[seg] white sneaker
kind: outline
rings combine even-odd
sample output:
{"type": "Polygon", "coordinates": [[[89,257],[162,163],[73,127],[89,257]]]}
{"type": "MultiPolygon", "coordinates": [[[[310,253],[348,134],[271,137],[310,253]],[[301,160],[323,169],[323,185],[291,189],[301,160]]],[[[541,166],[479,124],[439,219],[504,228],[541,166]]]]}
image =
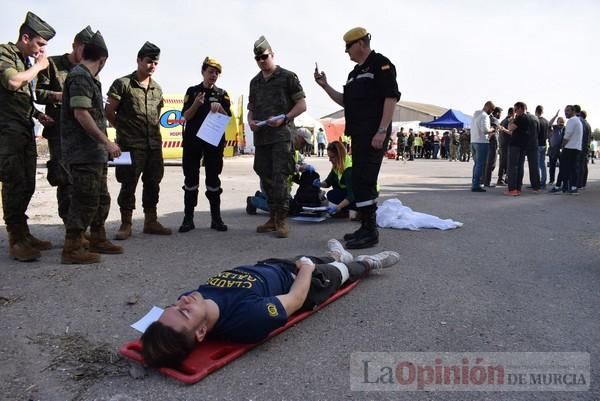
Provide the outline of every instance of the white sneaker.
{"type": "Polygon", "coordinates": [[[374,255],[363,255],[357,256],[356,261],[361,261],[366,262],[372,270],[378,270],[390,267],[396,264],[400,259],[399,253],[392,251],[385,251],[374,255]]]}
{"type": "Polygon", "coordinates": [[[335,261],[343,263],[347,265],[347,264],[351,263],[354,259],[352,254],[346,250],[345,250],[343,246],[338,240],[334,239],[330,239],[327,244],[328,252],[329,256],[335,259],[335,261]]]}

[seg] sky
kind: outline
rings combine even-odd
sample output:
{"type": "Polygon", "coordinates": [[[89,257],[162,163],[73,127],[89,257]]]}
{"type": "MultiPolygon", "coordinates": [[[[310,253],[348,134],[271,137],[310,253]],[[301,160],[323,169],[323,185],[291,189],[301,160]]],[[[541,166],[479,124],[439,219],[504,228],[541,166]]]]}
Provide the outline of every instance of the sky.
{"type": "Polygon", "coordinates": [[[228,91],[233,99],[248,94],[249,80],[259,72],[252,52],[253,42],[264,34],[271,44],[277,64],[298,74],[305,91],[309,115],[318,118],[340,109],[313,80],[315,62],[327,74],[330,84],[340,92],[354,64],[344,52],[343,33],[356,26],[364,26],[372,35],[371,48],[389,58],[396,67],[401,99],[453,108],[471,114],[489,100],[506,109],[517,101],[524,101],[532,113],[538,104],[543,105],[548,119],[568,104],[579,104],[587,112],[592,128],[600,128],[600,0],[517,0],[491,1],[393,0],[350,1],[280,0],[236,1],[148,0],[144,1],[22,0],[3,10],[0,20],[0,43],[15,42],[27,10],[33,11],[56,29],[58,35],[48,44],[47,53],[53,55],[70,52],[73,36],[87,25],[102,32],[109,49],[109,59],[100,76],[105,94],[113,80],[135,70],[137,52],[147,39],[159,46],[162,52],[158,70],[154,77],[166,93],[185,93],[186,88],[201,82],[200,68],[204,58],[209,55],[221,61],[224,70],[216,85],[228,91]]]}

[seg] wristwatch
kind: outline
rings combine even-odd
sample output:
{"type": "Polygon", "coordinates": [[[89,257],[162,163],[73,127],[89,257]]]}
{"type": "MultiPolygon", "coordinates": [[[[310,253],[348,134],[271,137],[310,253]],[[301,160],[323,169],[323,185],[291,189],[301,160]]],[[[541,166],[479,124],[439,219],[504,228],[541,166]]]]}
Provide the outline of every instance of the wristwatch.
{"type": "Polygon", "coordinates": [[[288,116],[286,115],[284,115],[284,119],[283,120],[284,124],[288,122],[289,120],[288,116]]]}
{"type": "Polygon", "coordinates": [[[381,127],[377,130],[378,135],[380,133],[387,133],[387,128],[381,127]]]}

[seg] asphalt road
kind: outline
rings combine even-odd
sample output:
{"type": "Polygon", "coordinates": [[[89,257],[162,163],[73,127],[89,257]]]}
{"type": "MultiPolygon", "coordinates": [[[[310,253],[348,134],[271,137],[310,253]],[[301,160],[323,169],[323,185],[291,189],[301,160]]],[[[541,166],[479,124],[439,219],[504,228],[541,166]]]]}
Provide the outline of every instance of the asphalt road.
{"type": "MultiPolygon", "coordinates": [[[[600,164],[590,166],[590,185],[580,196],[527,193],[517,198],[503,196],[500,187],[481,194],[469,192],[471,163],[451,163],[439,160],[406,162],[385,160],[380,177],[381,198],[397,198],[417,211],[464,222],[463,228],[450,231],[424,230],[416,232],[382,229],[379,246],[371,251],[396,250],[403,256],[399,265],[364,280],[352,293],[194,385],[188,387],[152,371],[143,379],[130,378],[126,364],[113,356],[120,345],[138,336],[129,325],[155,305],[171,304],[182,291],[195,287],[215,272],[266,257],[324,253],[328,238],[339,238],[358,224],[347,221],[330,221],[320,224],[292,223],[288,240],[255,233],[255,227],[267,217],[245,215],[245,197],[257,189],[258,181],[252,170],[252,157],[227,158],[222,178],[224,190],[223,217],[231,230],[225,233],[210,231],[207,201],[201,195],[194,232],[166,237],[142,235],[142,208],[135,211],[134,237],[124,242],[125,255],[103,257],[103,263],[91,266],[61,266],[60,255],[64,232],[57,216],[53,189],[46,184],[43,168],[38,171],[38,189],[29,209],[32,232],[56,244],[39,262],[23,264],[8,259],[6,231],[0,229],[0,400],[17,400],[315,400],[600,400],[599,368],[600,328],[597,312],[600,306],[600,225],[597,212],[600,205],[600,164]],[[350,354],[356,352],[585,352],[591,355],[592,381],[588,392],[357,392],[350,389],[350,354]]],[[[168,167],[161,189],[160,220],[175,230],[181,224],[183,204],[181,167],[168,167]]],[[[113,204],[106,231],[113,234],[119,225],[116,182],[112,170],[109,178],[113,204]]],[[[308,158],[322,173],[330,169],[326,159],[308,158]]]]}

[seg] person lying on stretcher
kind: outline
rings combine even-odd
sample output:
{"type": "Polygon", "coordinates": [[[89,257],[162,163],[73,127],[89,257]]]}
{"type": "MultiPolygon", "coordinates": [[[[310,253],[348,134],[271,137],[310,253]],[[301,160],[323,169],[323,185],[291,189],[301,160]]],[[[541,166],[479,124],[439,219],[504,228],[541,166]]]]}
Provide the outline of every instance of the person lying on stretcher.
{"type": "Polygon", "coordinates": [[[196,290],[187,292],[180,296],[176,303],[165,309],[160,318],[149,326],[142,336],[142,355],[146,364],[151,367],[168,367],[177,368],[192,350],[208,336],[240,343],[254,343],[265,339],[270,332],[286,324],[288,317],[300,310],[311,310],[334,294],[344,283],[355,281],[375,269],[387,268],[397,263],[400,258],[399,253],[387,251],[372,255],[362,255],[355,258],[336,240],[328,240],[328,257],[301,256],[291,259],[270,259],[222,272],[210,278],[196,290]]]}

